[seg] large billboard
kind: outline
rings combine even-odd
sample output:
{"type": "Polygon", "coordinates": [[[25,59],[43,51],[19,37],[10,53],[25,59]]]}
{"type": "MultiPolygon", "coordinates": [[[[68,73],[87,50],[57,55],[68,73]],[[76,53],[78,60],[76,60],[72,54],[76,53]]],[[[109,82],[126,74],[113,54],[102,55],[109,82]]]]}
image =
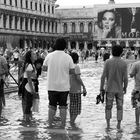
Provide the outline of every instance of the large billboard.
{"type": "Polygon", "coordinates": [[[140,38],[140,7],[133,7],[131,8],[120,8],[106,9],[99,11],[97,17],[97,24],[95,26],[96,37],[99,38],[140,38]]]}

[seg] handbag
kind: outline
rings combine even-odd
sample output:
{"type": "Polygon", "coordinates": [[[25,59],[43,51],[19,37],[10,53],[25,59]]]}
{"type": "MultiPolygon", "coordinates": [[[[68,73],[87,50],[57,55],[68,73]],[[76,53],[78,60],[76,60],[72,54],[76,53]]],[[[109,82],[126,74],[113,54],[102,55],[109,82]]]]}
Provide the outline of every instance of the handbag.
{"type": "Polygon", "coordinates": [[[18,90],[18,95],[23,97],[24,93],[25,86],[28,81],[27,78],[22,78],[22,80],[19,85],[18,90]]]}
{"type": "Polygon", "coordinates": [[[33,102],[32,111],[35,112],[39,112],[39,94],[38,93],[34,95],[33,98],[33,102]]]}

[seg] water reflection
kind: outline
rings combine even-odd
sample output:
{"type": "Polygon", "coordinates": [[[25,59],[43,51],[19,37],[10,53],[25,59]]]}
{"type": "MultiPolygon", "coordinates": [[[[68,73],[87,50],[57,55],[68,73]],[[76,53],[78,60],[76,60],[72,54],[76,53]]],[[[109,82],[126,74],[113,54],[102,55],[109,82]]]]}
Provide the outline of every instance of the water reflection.
{"type": "Polygon", "coordinates": [[[76,121],[77,128],[72,128],[69,123],[69,113],[68,111],[66,130],[58,129],[47,129],[48,123],[47,124],[48,112],[48,98],[47,94],[46,87],[47,78],[45,72],[40,78],[40,109],[39,113],[33,115],[34,118],[30,124],[25,124],[25,122],[21,120],[22,116],[21,100],[18,99],[17,93],[13,93],[6,96],[6,105],[3,110],[2,114],[3,118],[0,119],[0,140],[129,140],[131,139],[136,140],[140,140],[140,129],[135,127],[135,118],[134,111],[131,105],[131,92],[133,88],[134,82],[133,84],[134,79],[129,79],[129,83],[127,93],[124,99],[124,118],[122,122],[122,130],[120,131],[116,129],[116,105],[113,109],[113,114],[111,122],[111,129],[109,130],[106,129],[106,124],[104,114],[105,106],[102,104],[96,105],[96,96],[99,92],[100,79],[103,66],[103,62],[96,63],[93,61],[89,61],[84,64],[80,65],[81,69],[81,75],[84,82],[87,88],[88,93],[86,97],[82,97],[82,112],[78,117],[76,121]]]}
{"type": "Polygon", "coordinates": [[[136,140],[140,140],[140,128],[139,127],[135,127],[135,129],[132,133],[132,138],[130,139],[136,140]]]}
{"type": "Polygon", "coordinates": [[[113,129],[106,129],[105,131],[106,133],[101,140],[121,140],[123,136],[123,131],[121,130],[117,130],[117,131],[113,129]]]}
{"type": "Polygon", "coordinates": [[[75,130],[61,129],[56,129],[58,130],[54,129],[49,129],[48,132],[49,138],[50,136],[49,140],[82,140],[82,137],[80,133],[82,132],[80,132],[75,130]]]}

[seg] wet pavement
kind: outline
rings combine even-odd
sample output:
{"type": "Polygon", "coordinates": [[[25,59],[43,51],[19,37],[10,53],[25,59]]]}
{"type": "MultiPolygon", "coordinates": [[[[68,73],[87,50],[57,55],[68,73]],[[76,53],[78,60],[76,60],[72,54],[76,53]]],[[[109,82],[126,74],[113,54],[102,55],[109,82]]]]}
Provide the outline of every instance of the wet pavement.
{"type": "MultiPolygon", "coordinates": [[[[113,116],[111,120],[111,129],[107,130],[106,125],[104,112],[105,104],[100,104],[96,105],[96,97],[99,92],[100,81],[101,73],[103,69],[103,63],[101,59],[97,64],[93,60],[89,60],[83,64],[80,64],[81,70],[82,75],[81,75],[87,89],[88,93],[86,97],[82,97],[82,113],[78,117],[76,121],[76,128],[71,128],[69,122],[69,111],[67,118],[66,129],[65,130],[57,128],[57,129],[47,129],[48,123],[47,124],[48,112],[48,101],[46,85],[47,82],[46,73],[43,73],[39,79],[40,83],[39,88],[40,86],[39,94],[40,92],[40,104],[39,109],[40,107],[39,113],[33,114],[33,121],[29,124],[25,124],[22,120],[22,115],[21,100],[19,100],[17,93],[6,94],[6,105],[3,110],[2,114],[3,118],[0,119],[0,140],[140,140],[140,129],[135,127],[135,121],[134,110],[131,105],[131,93],[134,84],[134,80],[129,78],[129,82],[127,92],[124,98],[124,118],[122,122],[122,126],[121,130],[117,130],[116,125],[117,124],[116,119],[116,107],[114,102],[113,112],[113,116]]],[[[58,111],[57,114],[58,116],[58,111]]],[[[55,122],[58,123],[60,122],[55,122]]]]}

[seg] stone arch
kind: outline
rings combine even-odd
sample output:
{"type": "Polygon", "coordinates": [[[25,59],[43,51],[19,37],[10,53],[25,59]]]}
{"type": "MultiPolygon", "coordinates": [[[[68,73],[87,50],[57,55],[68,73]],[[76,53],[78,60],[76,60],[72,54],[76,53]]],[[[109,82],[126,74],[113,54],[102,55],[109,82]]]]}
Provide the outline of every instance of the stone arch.
{"type": "Polygon", "coordinates": [[[97,47],[98,43],[98,41],[93,41],[93,46],[97,47]]]}
{"type": "Polygon", "coordinates": [[[112,41],[111,43],[113,47],[114,46],[117,44],[116,41],[112,41]]]}
{"type": "Polygon", "coordinates": [[[92,22],[89,22],[88,25],[88,33],[92,33],[92,22]]]}
{"type": "Polygon", "coordinates": [[[124,48],[126,48],[126,44],[125,41],[121,41],[120,43],[120,47],[121,46],[124,48]]]}
{"type": "Polygon", "coordinates": [[[71,43],[71,49],[76,49],[76,43],[77,42],[73,41],[71,43]]]}
{"type": "Polygon", "coordinates": [[[84,49],[84,44],[85,43],[81,42],[79,44],[79,49],[82,50],[84,49]]]}
{"type": "Polygon", "coordinates": [[[132,50],[136,49],[135,48],[134,43],[135,45],[135,41],[129,41],[129,48],[132,50]]]}
{"type": "Polygon", "coordinates": [[[84,31],[84,23],[82,21],[80,24],[80,33],[83,33],[84,31]]]}
{"type": "Polygon", "coordinates": [[[87,47],[90,51],[92,48],[92,42],[90,42],[87,44],[87,47]]]}
{"type": "Polygon", "coordinates": [[[72,22],[72,30],[71,28],[73,34],[74,32],[75,34],[76,28],[76,26],[74,22],[72,22]]]}
{"type": "Polygon", "coordinates": [[[64,23],[63,29],[64,33],[67,33],[67,27],[68,29],[67,24],[68,23],[64,23]]]}

